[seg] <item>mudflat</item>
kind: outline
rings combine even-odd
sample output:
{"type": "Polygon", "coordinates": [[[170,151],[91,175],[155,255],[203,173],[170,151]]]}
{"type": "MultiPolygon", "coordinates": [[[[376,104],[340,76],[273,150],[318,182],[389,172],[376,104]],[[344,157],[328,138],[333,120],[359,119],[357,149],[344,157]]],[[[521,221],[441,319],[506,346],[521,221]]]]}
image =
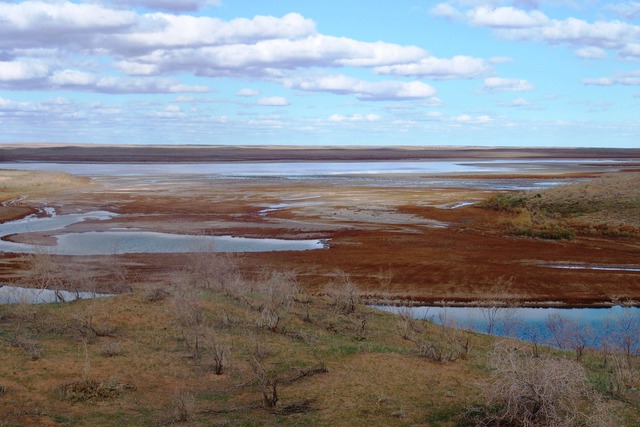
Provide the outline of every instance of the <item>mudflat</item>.
{"type": "MultiPolygon", "coordinates": [[[[587,170],[570,166],[523,172],[468,174],[408,174],[323,177],[284,177],[234,178],[184,174],[177,176],[75,176],[63,173],[12,171],[0,171],[0,218],[5,221],[53,207],[58,214],[104,210],[120,214],[107,221],[88,221],[70,226],[67,232],[102,231],[118,229],[293,239],[327,239],[328,249],[304,251],[242,253],[235,258],[248,277],[271,269],[295,271],[301,287],[322,294],[336,271],[344,271],[370,300],[388,299],[416,303],[475,303],[496,300],[535,305],[598,305],[640,298],[640,273],[634,270],[640,258],[640,170],[640,150],[574,149],[449,148],[209,147],[158,147],[36,145],[25,147],[15,145],[0,148],[0,160],[7,162],[21,161],[99,163],[194,162],[430,160],[437,159],[526,159],[539,160],[584,159],[583,165],[598,160],[587,170]],[[486,202],[503,194],[507,205],[486,202]],[[508,190],[529,186],[527,191],[508,190]]],[[[166,283],[167,277],[184,267],[189,254],[137,254],[61,258],[68,262],[94,263],[102,267],[116,260],[143,286],[166,283]]],[[[0,266],[3,280],[19,280],[25,257],[4,252],[0,266]]],[[[57,231],[11,236],[11,240],[50,243],[57,231]]],[[[97,284],[108,292],[109,282],[97,284]]]]}

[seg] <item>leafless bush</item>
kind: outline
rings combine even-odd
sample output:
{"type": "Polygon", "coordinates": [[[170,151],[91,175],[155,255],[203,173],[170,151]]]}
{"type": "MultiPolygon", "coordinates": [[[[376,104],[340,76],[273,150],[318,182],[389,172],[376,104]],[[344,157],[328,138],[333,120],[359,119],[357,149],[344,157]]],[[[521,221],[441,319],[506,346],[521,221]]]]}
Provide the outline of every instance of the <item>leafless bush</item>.
{"type": "Polygon", "coordinates": [[[256,287],[253,296],[257,301],[256,307],[260,310],[260,316],[255,320],[258,327],[270,330],[275,331],[284,316],[294,304],[296,295],[300,292],[297,284],[295,274],[286,272],[272,271],[263,278],[256,287]]]}
{"type": "Polygon", "coordinates": [[[76,402],[83,402],[93,400],[101,400],[115,398],[127,391],[134,390],[133,386],[123,383],[113,378],[101,382],[91,379],[87,378],[60,386],[59,391],[61,399],[76,402]]]}
{"type": "Polygon", "coordinates": [[[354,320],[356,324],[355,327],[355,340],[362,341],[366,339],[368,334],[367,326],[367,322],[368,318],[367,313],[360,313],[354,320]]]}
{"type": "Polygon", "coordinates": [[[378,284],[380,289],[383,293],[388,293],[390,290],[390,286],[392,282],[394,277],[394,273],[390,266],[385,270],[381,266],[377,273],[372,276],[378,284]]]}
{"type": "Polygon", "coordinates": [[[40,289],[48,289],[54,291],[59,301],[64,301],[63,295],[60,291],[64,290],[78,294],[82,291],[95,292],[97,285],[97,280],[96,275],[89,266],[83,263],[63,264],[59,258],[43,249],[39,249],[35,253],[27,255],[26,266],[26,271],[24,278],[30,286],[40,289]]]}
{"type": "Polygon", "coordinates": [[[185,268],[185,272],[191,285],[201,288],[231,293],[235,292],[234,287],[239,281],[241,277],[236,258],[233,254],[222,254],[214,253],[212,248],[206,248],[209,250],[204,250],[200,247],[196,252],[190,255],[189,260],[185,268]]]}
{"type": "Polygon", "coordinates": [[[417,353],[420,357],[424,357],[438,363],[443,363],[452,362],[467,356],[469,351],[469,337],[463,336],[458,332],[449,336],[439,337],[430,336],[424,337],[414,337],[412,340],[416,347],[417,353]]]}
{"type": "Polygon", "coordinates": [[[561,349],[571,349],[575,352],[577,361],[581,361],[584,351],[589,347],[593,347],[595,333],[592,327],[588,325],[581,325],[574,321],[565,317],[560,314],[555,313],[548,316],[545,324],[551,333],[552,339],[552,344],[561,349]]]}
{"type": "Polygon", "coordinates": [[[110,284],[109,288],[111,292],[118,293],[129,292],[132,290],[131,281],[128,270],[123,263],[118,260],[109,263],[109,276],[110,284]]]}
{"type": "Polygon", "coordinates": [[[400,320],[398,323],[398,331],[402,338],[406,339],[410,339],[416,333],[422,332],[418,321],[413,314],[413,310],[409,307],[404,306],[399,308],[394,312],[399,316],[400,320]]]}
{"type": "Polygon", "coordinates": [[[267,329],[271,331],[275,331],[277,327],[280,322],[281,318],[277,311],[273,311],[270,307],[265,307],[262,311],[259,316],[256,320],[256,325],[260,328],[267,329]]]}
{"type": "Polygon", "coordinates": [[[635,365],[635,361],[623,354],[619,353],[612,353],[609,357],[609,369],[610,375],[608,379],[608,391],[613,394],[619,396],[623,396],[630,390],[636,387],[640,382],[640,373],[635,365]]]}
{"type": "Polygon", "coordinates": [[[32,340],[22,336],[13,336],[10,340],[11,345],[22,350],[27,353],[32,361],[39,360],[42,356],[42,348],[37,341],[32,340]]]}
{"type": "Polygon", "coordinates": [[[30,285],[40,289],[46,289],[57,290],[62,289],[62,276],[63,270],[60,264],[52,254],[43,249],[28,255],[26,261],[26,270],[24,278],[30,285]]]}
{"type": "Polygon", "coordinates": [[[185,391],[176,391],[174,394],[174,398],[171,418],[169,421],[174,423],[178,423],[191,421],[194,413],[195,398],[193,394],[189,392],[185,391]]]}
{"type": "Polygon", "coordinates": [[[204,321],[204,314],[199,301],[199,291],[189,286],[184,281],[184,277],[180,275],[174,275],[172,279],[174,300],[174,307],[176,316],[182,326],[189,327],[202,325],[204,321]]]}
{"type": "Polygon", "coordinates": [[[146,300],[149,302],[157,302],[165,300],[166,298],[170,296],[170,293],[165,290],[161,288],[155,288],[147,295],[146,300]]]}
{"type": "Polygon", "coordinates": [[[632,308],[630,304],[623,304],[622,309],[614,314],[612,319],[610,319],[609,324],[610,333],[607,335],[611,346],[615,349],[624,353],[629,358],[640,353],[640,313],[632,308]]]}
{"type": "Polygon", "coordinates": [[[487,389],[487,397],[489,405],[496,405],[500,410],[498,414],[488,416],[478,422],[479,425],[527,426],[576,426],[588,422],[588,416],[581,410],[591,402],[598,400],[596,394],[590,389],[584,366],[574,361],[548,357],[532,357],[524,347],[516,347],[511,343],[500,343],[491,354],[490,365],[493,370],[491,382],[487,389]]]}
{"type": "Polygon", "coordinates": [[[257,359],[252,359],[252,369],[258,383],[261,388],[263,400],[263,405],[266,409],[275,410],[279,399],[278,392],[278,385],[279,379],[275,371],[267,369],[266,365],[261,361],[257,359]]]}
{"type": "Polygon", "coordinates": [[[438,316],[439,318],[440,327],[427,329],[420,334],[416,333],[412,334],[409,339],[413,342],[416,347],[418,355],[439,363],[445,363],[454,361],[468,356],[470,349],[470,343],[468,334],[456,327],[455,322],[449,319],[446,310],[441,310],[438,316]]]}
{"type": "Polygon", "coordinates": [[[360,294],[356,286],[351,280],[349,275],[344,272],[340,271],[335,273],[333,279],[326,288],[326,293],[331,299],[335,311],[342,314],[350,314],[356,311],[357,308],[360,303],[360,294]]]}
{"type": "Polygon", "coordinates": [[[97,337],[113,336],[117,329],[106,320],[101,323],[96,323],[95,318],[95,310],[93,305],[83,306],[81,310],[73,314],[70,327],[79,335],[81,341],[88,343],[94,342],[97,337]]]}
{"type": "Polygon", "coordinates": [[[214,373],[217,375],[221,375],[227,367],[229,363],[231,355],[231,346],[227,344],[213,331],[209,330],[206,335],[204,345],[212,361],[214,373]]]}
{"type": "Polygon", "coordinates": [[[102,343],[101,348],[101,354],[105,357],[110,357],[119,356],[123,354],[122,342],[118,341],[113,341],[109,340],[111,341],[106,341],[102,343]]]}
{"type": "Polygon", "coordinates": [[[253,344],[252,353],[253,358],[258,361],[263,361],[267,358],[272,355],[272,351],[260,338],[256,336],[253,340],[253,344]]]}

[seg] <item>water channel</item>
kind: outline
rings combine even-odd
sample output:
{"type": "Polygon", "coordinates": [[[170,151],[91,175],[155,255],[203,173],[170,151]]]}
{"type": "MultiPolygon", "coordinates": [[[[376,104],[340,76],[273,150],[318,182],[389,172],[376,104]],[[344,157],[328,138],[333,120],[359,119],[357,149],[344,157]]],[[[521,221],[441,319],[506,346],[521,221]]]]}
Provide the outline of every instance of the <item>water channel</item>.
{"type": "Polygon", "coordinates": [[[580,342],[591,348],[597,348],[607,345],[619,347],[624,340],[631,341],[633,353],[640,353],[640,308],[636,307],[615,305],[610,307],[598,308],[543,308],[521,307],[471,307],[449,306],[422,306],[410,307],[376,306],[374,308],[394,313],[409,311],[414,318],[428,320],[436,323],[472,331],[505,337],[510,337],[530,342],[568,349],[580,342]]]}

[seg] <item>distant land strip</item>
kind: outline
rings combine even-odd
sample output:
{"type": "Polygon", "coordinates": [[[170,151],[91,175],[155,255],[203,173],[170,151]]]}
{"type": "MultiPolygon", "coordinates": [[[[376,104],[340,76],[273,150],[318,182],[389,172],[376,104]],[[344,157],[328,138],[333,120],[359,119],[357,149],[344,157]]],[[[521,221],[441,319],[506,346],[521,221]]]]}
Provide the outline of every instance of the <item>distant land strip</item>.
{"type": "Polygon", "coordinates": [[[462,159],[640,159],[640,149],[608,148],[540,148],[520,147],[376,147],[354,146],[229,146],[221,145],[211,146],[189,145],[172,146],[150,145],[102,145],[80,144],[17,144],[0,144],[0,162],[24,161],[41,162],[128,163],[182,163],[243,162],[318,161],[408,161],[462,159]]]}

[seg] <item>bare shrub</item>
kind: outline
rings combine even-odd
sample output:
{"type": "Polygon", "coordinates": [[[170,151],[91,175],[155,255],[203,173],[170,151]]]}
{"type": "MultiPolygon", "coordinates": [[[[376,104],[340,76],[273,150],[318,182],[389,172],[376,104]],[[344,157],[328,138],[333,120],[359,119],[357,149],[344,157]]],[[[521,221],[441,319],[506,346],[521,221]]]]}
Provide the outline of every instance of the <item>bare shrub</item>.
{"type": "Polygon", "coordinates": [[[577,361],[580,361],[586,349],[594,346],[595,340],[595,333],[592,327],[588,325],[581,325],[577,322],[567,318],[559,314],[555,313],[548,316],[545,324],[551,333],[552,339],[552,344],[561,349],[572,349],[575,353],[577,361]]]}
{"type": "Polygon", "coordinates": [[[231,347],[227,344],[212,331],[208,331],[205,338],[205,346],[212,361],[214,373],[217,375],[221,375],[227,367],[229,363],[231,355],[231,347]]]}
{"type": "Polygon", "coordinates": [[[189,392],[183,391],[176,391],[174,395],[173,414],[172,418],[170,421],[175,423],[186,422],[191,421],[194,413],[195,398],[193,394],[189,392]]]}
{"type": "Polygon", "coordinates": [[[155,288],[146,296],[146,300],[149,302],[158,302],[163,301],[168,297],[170,296],[170,293],[165,290],[161,288],[155,288]]]}
{"type": "Polygon", "coordinates": [[[71,329],[77,333],[81,341],[87,343],[93,343],[97,337],[115,336],[114,335],[117,329],[106,320],[105,320],[98,324],[95,320],[95,314],[96,310],[94,304],[87,304],[89,305],[82,306],[81,309],[73,314],[70,325],[71,329]]]}
{"type": "Polygon", "coordinates": [[[424,357],[438,363],[443,363],[452,362],[467,356],[469,352],[469,338],[458,331],[439,336],[415,337],[412,340],[416,347],[417,353],[420,357],[424,357]]]}
{"type": "Polygon", "coordinates": [[[612,347],[623,353],[629,358],[640,353],[640,315],[637,311],[632,309],[631,304],[623,304],[621,310],[615,313],[610,321],[608,338],[612,347]]]}
{"type": "Polygon", "coordinates": [[[390,286],[392,282],[394,277],[394,273],[390,266],[386,270],[380,267],[378,272],[372,276],[376,281],[378,285],[380,290],[384,293],[388,293],[390,290],[390,286]]]}
{"type": "Polygon", "coordinates": [[[6,339],[9,345],[13,347],[18,348],[24,351],[30,356],[31,360],[39,360],[42,356],[42,349],[37,341],[37,335],[34,331],[34,323],[37,322],[37,312],[32,304],[20,303],[15,306],[11,313],[11,325],[14,327],[6,332],[6,339]]]}
{"type": "Polygon", "coordinates": [[[34,253],[28,255],[26,261],[26,272],[24,277],[27,283],[31,286],[40,289],[46,289],[54,291],[58,301],[65,301],[64,295],[60,291],[64,290],[78,294],[82,291],[95,292],[97,285],[96,275],[88,265],[78,262],[71,264],[63,264],[59,258],[43,249],[39,249],[34,253]]]}
{"type": "Polygon", "coordinates": [[[445,363],[454,361],[468,356],[470,349],[469,335],[456,327],[455,322],[449,319],[446,310],[441,310],[438,316],[439,318],[440,327],[427,329],[420,334],[413,334],[409,339],[415,344],[418,355],[439,363],[445,363]]]}
{"type": "Polygon", "coordinates": [[[111,292],[118,293],[130,292],[132,289],[130,276],[128,271],[124,264],[117,259],[116,261],[109,263],[109,276],[110,284],[109,288],[111,292]]]}
{"type": "Polygon", "coordinates": [[[279,379],[275,371],[267,369],[266,365],[261,361],[254,358],[252,361],[252,369],[258,383],[261,388],[263,400],[262,401],[265,409],[275,410],[279,399],[278,392],[278,385],[279,379]]]}
{"type": "Polygon", "coordinates": [[[101,348],[101,354],[105,357],[110,357],[119,356],[123,354],[123,349],[121,341],[113,341],[109,340],[102,343],[101,348]]]}
{"type": "Polygon", "coordinates": [[[493,371],[491,382],[487,389],[487,397],[489,405],[495,405],[500,411],[496,414],[485,417],[478,425],[527,426],[576,426],[587,422],[588,418],[582,409],[591,402],[598,400],[596,394],[590,389],[584,366],[574,361],[548,357],[532,357],[524,347],[517,347],[511,343],[500,343],[493,351],[489,362],[493,371]]]}
{"type": "Polygon", "coordinates": [[[32,361],[39,360],[42,356],[42,347],[35,341],[22,336],[16,336],[11,338],[10,342],[12,346],[20,349],[27,353],[32,361]]]}
{"type": "Polygon", "coordinates": [[[419,327],[419,323],[413,314],[413,311],[410,307],[404,306],[399,308],[394,312],[399,316],[400,320],[398,323],[398,331],[401,337],[405,339],[411,339],[414,334],[421,332],[421,328],[419,327]]]}
{"type": "Polygon", "coordinates": [[[33,253],[28,255],[26,259],[26,268],[25,279],[30,285],[40,289],[46,289],[57,290],[62,289],[62,269],[59,263],[52,254],[43,249],[39,249],[33,253]]]}
{"type": "Polygon", "coordinates": [[[275,331],[284,316],[294,304],[296,296],[299,292],[295,274],[288,272],[270,271],[259,283],[256,287],[253,296],[258,302],[251,304],[260,310],[260,314],[256,321],[258,327],[270,330],[275,331]]]}
{"type": "Polygon", "coordinates": [[[78,402],[83,402],[93,400],[101,400],[114,398],[118,397],[127,391],[136,389],[133,386],[123,383],[113,378],[101,382],[91,379],[84,379],[62,385],[58,390],[62,400],[78,402]]]}
{"type": "Polygon", "coordinates": [[[201,248],[191,255],[184,271],[187,275],[190,284],[196,287],[218,291],[223,291],[233,294],[235,285],[237,284],[241,277],[236,258],[233,254],[222,254],[214,253],[212,248],[201,248]]]}
{"type": "Polygon", "coordinates": [[[361,299],[359,291],[347,273],[339,271],[333,275],[333,279],[326,288],[326,293],[330,298],[335,311],[342,314],[350,314],[356,311],[361,299]]]}
{"type": "Polygon", "coordinates": [[[174,301],[174,307],[176,316],[181,326],[190,327],[202,325],[204,321],[204,314],[199,301],[199,291],[189,286],[185,281],[185,277],[179,273],[173,275],[172,280],[174,301]]]}
{"type": "Polygon", "coordinates": [[[640,382],[640,373],[635,365],[634,360],[621,353],[614,353],[609,356],[609,372],[607,388],[609,392],[616,396],[623,397],[627,394],[627,392],[634,389],[640,382]]]}
{"type": "Polygon", "coordinates": [[[267,329],[271,331],[275,331],[277,327],[280,322],[281,318],[277,311],[275,311],[268,307],[264,307],[259,316],[256,320],[256,325],[260,328],[267,329]]]}

